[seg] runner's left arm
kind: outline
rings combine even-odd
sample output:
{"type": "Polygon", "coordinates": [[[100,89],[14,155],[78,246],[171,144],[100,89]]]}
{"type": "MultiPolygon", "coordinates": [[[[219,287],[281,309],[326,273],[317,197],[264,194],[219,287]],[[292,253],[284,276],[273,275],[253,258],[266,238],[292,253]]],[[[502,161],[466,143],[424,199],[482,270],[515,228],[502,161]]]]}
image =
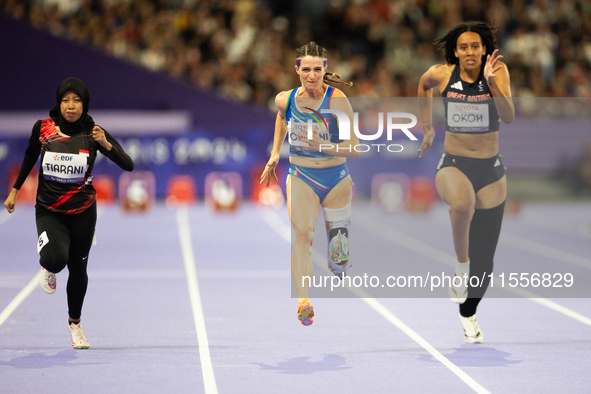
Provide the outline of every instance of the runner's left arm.
{"type": "MultiPolygon", "coordinates": [[[[105,130],[100,128],[99,126],[95,126],[95,128],[99,127],[98,128],[103,131],[105,140],[102,142],[97,140],[98,146],[99,151],[115,163],[121,168],[126,171],[133,171],[134,167],[133,161],[113,136],[105,130]]],[[[100,134],[100,130],[98,133],[100,134]]]]}

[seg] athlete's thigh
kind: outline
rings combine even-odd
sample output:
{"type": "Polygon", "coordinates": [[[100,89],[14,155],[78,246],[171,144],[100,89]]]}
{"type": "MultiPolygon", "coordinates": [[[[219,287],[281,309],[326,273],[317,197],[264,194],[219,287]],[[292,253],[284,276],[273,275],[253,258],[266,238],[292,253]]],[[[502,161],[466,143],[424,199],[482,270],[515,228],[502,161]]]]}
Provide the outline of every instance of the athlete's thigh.
{"type": "Polygon", "coordinates": [[[487,209],[496,207],[500,205],[506,199],[507,187],[506,176],[504,175],[501,179],[480,189],[476,195],[475,209],[487,209]]]}
{"type": "Polygon", "coordinates": [[[317,194],[313,191],[311,187],[302,180],[292,175],[288,179],[286,188],[287,196],[288,213],[293,227],[296,228],[300,226],[308,226],[313,228],[317,220],[319,213],[319,209],[320,203],[317,194]]]}
{"type": "Polygon", "coordinates": [[[71,237],[70,254],[72,258],[84,257],[84,256],[88,255],[88,251],[90,250],[95,231],[96,221],[97,216],[96,211],[96,204],[93,204],[90,208],[72,218],[71,231],[71,237]]]}
{"type": "Polygon", "coordinates": [[[352,182],[349,176],[341,180],[327,195],[322,202],[322,206],[326,208],[332,209],[336,209],[341,208],[347,206],[351,202],[352,198],[352,182]]]}
{"type": "Polygon", "coordinates": [[[458,169],[450,166],[451,167],[445,167],[439,170],[436,175],[436,188],[439,194],[444,201],[451,206],[460,205],[466,205],[474,207],[475,201],[475,195],[473,186],[465,174],[458,169]]]}
{"type": "Polygon", "coordinates": [[[71,241],[71,232],[67,225],[55,214],[45,214],[36,218],[36,224],[38,236],[38,240],[41,258],[50,257],[54,260],[67,262],[68,257],[68,252],[71,241]]]}

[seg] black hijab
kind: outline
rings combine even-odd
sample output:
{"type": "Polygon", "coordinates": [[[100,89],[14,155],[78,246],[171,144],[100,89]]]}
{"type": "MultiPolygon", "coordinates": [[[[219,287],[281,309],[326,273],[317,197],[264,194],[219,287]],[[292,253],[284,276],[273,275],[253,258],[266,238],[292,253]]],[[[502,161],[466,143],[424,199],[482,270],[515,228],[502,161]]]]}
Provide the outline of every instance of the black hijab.
{"type": "Polygon", "coordinates": [[[89,105],[90,100],[88,90],[84,82],[76,78],[71,77],[66,79],[58,86],[56,94],[56,105],[49,111],[50,118],[59,126],[61,131],[68,135],[72,135],[82,131],[86,131],[91,130],[94,126],[94,122],[91,116],[88,115],[89,105]],[[76,92],[81,99],[83,104],[83,111],[81,117],[75,122],[71,123],[64,119],[61,113],[60,106],[63,95],[68,89],[76,92]]]}

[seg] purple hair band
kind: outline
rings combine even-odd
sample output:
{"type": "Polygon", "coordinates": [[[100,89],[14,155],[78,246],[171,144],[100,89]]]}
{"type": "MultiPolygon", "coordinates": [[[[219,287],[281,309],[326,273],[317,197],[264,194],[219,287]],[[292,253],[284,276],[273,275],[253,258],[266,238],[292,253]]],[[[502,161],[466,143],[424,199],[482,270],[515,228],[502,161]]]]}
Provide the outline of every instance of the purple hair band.
{"type": "MultiPolygon", "coordinates": [[[[299,59],[296,59],[296,65],[298,69],[300,68],[301,64],[301,58],[297,58],[299,59]]],[[[323,65],[325,69],[327,66],[327,59],[323,59],[323,65]]]]}

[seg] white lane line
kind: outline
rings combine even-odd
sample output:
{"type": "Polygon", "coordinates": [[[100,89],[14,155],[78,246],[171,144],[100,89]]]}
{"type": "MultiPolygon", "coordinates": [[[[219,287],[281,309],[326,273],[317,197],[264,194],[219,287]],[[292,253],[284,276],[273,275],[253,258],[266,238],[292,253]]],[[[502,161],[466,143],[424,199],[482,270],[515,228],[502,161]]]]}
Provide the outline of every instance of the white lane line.
{"type": "MultiPolygon", "coordinates": [[[[540,243],[512,234],[502,233],[499,239],[500,243],[522,250],[526,252],[538,255],[545,258],[549,258],[587,269],[591,269],[591,259],[586,258],[540,243]]],[[[440,224],[449,224],[449,220],[445,220],[442,216],[437,216],[432,220],[440,224]]]]}
{"type": "MultiPolygon", "coordinates": [[[[437,249],[420,240],[405,234],[400,231],[386,225],[373,221],[367,220],[363,215],[357,215],[355,222],[365,229],[389,241],[398,245],[409,249],[416,253],[440,262],[455,268],[455,257],[437,249]]],[[[585,324],[591,325],[591,319],[569,309],[545,298],[539,296],[532,292],[523,289],[503,286],[500,280],[495,276],[493,285],[504,290],[512,293],[520,297],[526,298],[533,302],[540,304],[585,324]]]]}
{"type": "MultiPolygon", "coordinates": [[[[436,359],[449,369],[465,383],[477,393],[482,394],[491,393],[466,373],[454,364],[412,329],[398,318],[378,301],[362,290],[358,288],[348,288],[358,297],[369,305],[374,310],[408,336],[432,355],[436,359]]],[[[281,220],[275,211],[266,210],[259,210],[260,214],[270,227],[274,229],[284,240],[291,243],[291,227],[281,220]]],[[[325,256],[314,248],[311,249],[313,260],[320,268],[329,273],[325,263],[325,256]]]]}
{"type": "Polygon", "coordinates": [[[436,359],[455,374],[465,383],[477,393],[491,393],[477,382],[465,372],[450,361],[412,329],[404,323],[391,312],[375,299],[370,297],[361,299],[405,334],[412,339],[431,354],[436,359]]]}
{"type": "Polygon", "coordinates": [[[494,286],[500,287],[517,295],[521,297],[529,299],[531,301],[539,304],[576,320],[584,324],[591,326],[591,319],[584,316],[555,302],[545,298],[540,297],[534,293],[518,287],[514,288],[509,287],[509,288],[502,287],[502,283],[499,279],[495,277],[494,280],[494,286]]]}
{"type": "Polygon", "coordinates": [[[204,383],[205,394],[217,394],[218,392],[211,360],[203,310],[199,291],[198,280],[192,243],[190,227],[188,217],[188,211],[186,207],[179,207],[176,212],[176,216],[179,236],[184,263],[190,297],[193,313],[197,336],[204,383]]]}
{"type": "Polygon", "coordinates": [[[8,318],[17,308],[31,293],[39,284],[41,270],[39,270],[28,283],[17,295],[0,314],[0,325],[2,325],[8,318]]]}
{"type": "MultiPolygon", "coordinates": [[[[107,280],[111,281],[130,280],[136,280],[140,281],[148,279],[178,279],[186,278],[185,269],[146,269],[139,268],[135,269],[92,269],[88,271],[93,280],[107,280]]],[[[222,268],[220,269],[199,269],[199,278],[240,278],[252,280],[263,279],[290,279],[290,272],[286,270],[244,269],[238,269],[230,270],[222,268]]],[[[0,277],[0,288],[9,288],[12,282],[19,279],[12,277],[0,277]]]]}
{"type": "Polygon", "coordinates": [[[539,304],[547,307],[556,311],[590,326],[591,326],[591,319],[584,316],[550,300],[543,298],[530,298],[530,300],[539,304]]]}
{"type": "Polygon", "coordinates": [[[97,204],[97,221],[101,218],[104,213],[108,208],[102,204],[97,204]]]}
{"type": "Polygon", "coordinates": [[[512,235],[507,235],[500,238],[500,242],[504,244],[527,252],[533,254],[541,256],[545,258],[549,258],[587,269],[591,269],[591,260],[553,247],[511,234],[512,235]]]}
{"type": "MultiPolygon", "coordinates": [[[[8,318],[25,299],[29,296],[39,283],[41,272],[43,271],[39,270],[28,283],[17,295],[0,314],[0,325],[2,325],[8,318]]],[[[14,213],[12,215],[5,211],[3,214],[0,214],[0,224],[2,224],[9,220],[14,213]]],[[[101,216],[104,210],[98,210],[97,219],[101,216]]]]}
{"type": "Polygon", "coordinates": [[[538,213],[526,210],[519,216],[519,220],[523,223],[531,226],[540,228],[545,230],[559,233],[570,236],[575,235],[583,237],[591,237],[591,233],[588,232],[587,226],[583,223],[579,224],[578,226],[569,222],[545,216],[538,213]]]}

